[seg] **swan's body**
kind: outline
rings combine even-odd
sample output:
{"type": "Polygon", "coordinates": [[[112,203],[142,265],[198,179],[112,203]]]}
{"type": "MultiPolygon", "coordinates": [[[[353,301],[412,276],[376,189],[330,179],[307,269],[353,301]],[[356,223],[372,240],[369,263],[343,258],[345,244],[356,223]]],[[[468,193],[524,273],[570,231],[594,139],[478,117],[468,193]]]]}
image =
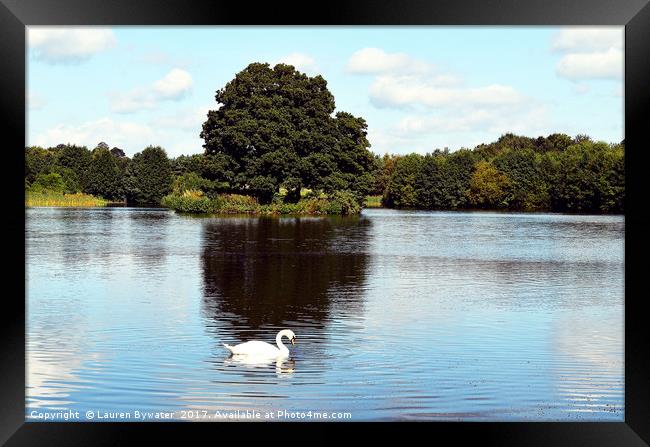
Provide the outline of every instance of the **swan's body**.
{"type": "Polygon", "coordinates": [[[242,355],[260,358],[280,358],[289,356],[289,350],[282,342],[282,337],[288,337],[292,344],[295,344],[295,334],[290,330],[281,330],[276,337],[276,343],[277,347],[265,342],[255,340],[243,343],[233,346],[226,344],[223,345],[230,351],[232,355],[242,355]]]}

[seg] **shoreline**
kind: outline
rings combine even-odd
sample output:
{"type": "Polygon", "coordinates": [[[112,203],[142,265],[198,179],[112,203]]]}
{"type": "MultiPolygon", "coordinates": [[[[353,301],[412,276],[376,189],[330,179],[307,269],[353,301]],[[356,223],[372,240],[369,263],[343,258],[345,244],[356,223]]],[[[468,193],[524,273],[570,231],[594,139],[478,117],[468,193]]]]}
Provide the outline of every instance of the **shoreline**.
{"type": "MultiPolygon", "coordinates": [[[[36,208],[76,208],[81,209],[104,208],[129,208],[165,210],[173,211],[178,215],[190,217],[204,217],[208,218],[213,217],[318,217],[341,216],[340,214],[294,213],[264,212],[233,212],[224,211],[212,213],[193,213],[177,211],[171,208],[160,205],[143,205],[129,204],[122,202],[109,202],[104,205],[31,205],[25,204],[25,209],[36,208]]],[[[576,216],[618,216],[625,217],[625,213],[602,213],[567,211],[537,210],[480,209],[429,209],[407,208],[393,208],[381,206],[365,206],[361,210],[377,210],[400,211],[429,213],[433,212],[448,213],[472,213],[481,214],[485,213],[534,215],[535,214],[563,215],[576,216]]],[[[359,216],[362,212],[355,214],[351,214],[348,216],[359,216]]]]}

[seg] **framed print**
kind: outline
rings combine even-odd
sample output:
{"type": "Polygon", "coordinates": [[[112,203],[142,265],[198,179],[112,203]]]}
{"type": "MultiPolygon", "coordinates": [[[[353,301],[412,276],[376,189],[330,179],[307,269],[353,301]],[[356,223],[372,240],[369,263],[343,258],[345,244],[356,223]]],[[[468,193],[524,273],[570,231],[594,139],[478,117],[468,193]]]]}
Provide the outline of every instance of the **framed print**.
{"type": "Polygon", "coordinates": [[[650,9],[646,1],[408,2],[336,2],[315,6],[227,4],[219,2],[2,1],[3,106],[7,147],[9,272],[12,287],[3,316],[4,377],[1,440],[8,444],[109,445],[133,442],[136,435],[171,435],[183,442],[196,430],[239,437],[292,430],[370,430],[380,435],[421,433],[500,445],[648,445],[650,418],[642,285],[647,238],[644,129],[648,126],[648,53],[650,9]]]}

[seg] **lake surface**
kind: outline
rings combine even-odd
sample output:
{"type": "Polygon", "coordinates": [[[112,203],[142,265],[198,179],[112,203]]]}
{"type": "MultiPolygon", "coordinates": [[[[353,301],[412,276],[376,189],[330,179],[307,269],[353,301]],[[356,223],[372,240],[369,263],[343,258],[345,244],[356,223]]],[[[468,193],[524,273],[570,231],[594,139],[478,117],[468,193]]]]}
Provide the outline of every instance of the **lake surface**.
{"type": "Polygon", "coordinates": [[[27,366],[26,417],[32,421],[48,412],[80,411],[79,421],[91,410],[95,420],[136,420],[139,412],[168,412],[178,419],[205,420],[273,414],[276,420],[310,420],[307,411],[326,413],[348,420],[624,421],[624,217],[618,216],[365,210],[361,217],[311,218],[187,217],[165,209],[111,208],[80,209],[32,208],[26,210],[27,288],[27,366]],[[273,343],[278,329],[292,328],[298,339],[287,362],[250,365],[230,359],[222,344],[258,339],[273,343]]]}

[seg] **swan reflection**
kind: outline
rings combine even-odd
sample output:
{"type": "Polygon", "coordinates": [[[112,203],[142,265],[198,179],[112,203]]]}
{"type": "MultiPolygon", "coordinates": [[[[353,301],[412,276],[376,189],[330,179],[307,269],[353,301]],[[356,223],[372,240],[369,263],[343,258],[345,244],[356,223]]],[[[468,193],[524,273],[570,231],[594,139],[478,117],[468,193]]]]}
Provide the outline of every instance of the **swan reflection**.
{"type": "Polygon", "coordinates": [[[285,358],[280,357],[276,359],[261,356],[239,355],[233,355],[223,360],[225,366],[259,368],[269,367],[275,364],[275,371],[278,376],[287,376],[293,374],[295,370],[295,366],[296,362],[295,359],[285,358]]]}

